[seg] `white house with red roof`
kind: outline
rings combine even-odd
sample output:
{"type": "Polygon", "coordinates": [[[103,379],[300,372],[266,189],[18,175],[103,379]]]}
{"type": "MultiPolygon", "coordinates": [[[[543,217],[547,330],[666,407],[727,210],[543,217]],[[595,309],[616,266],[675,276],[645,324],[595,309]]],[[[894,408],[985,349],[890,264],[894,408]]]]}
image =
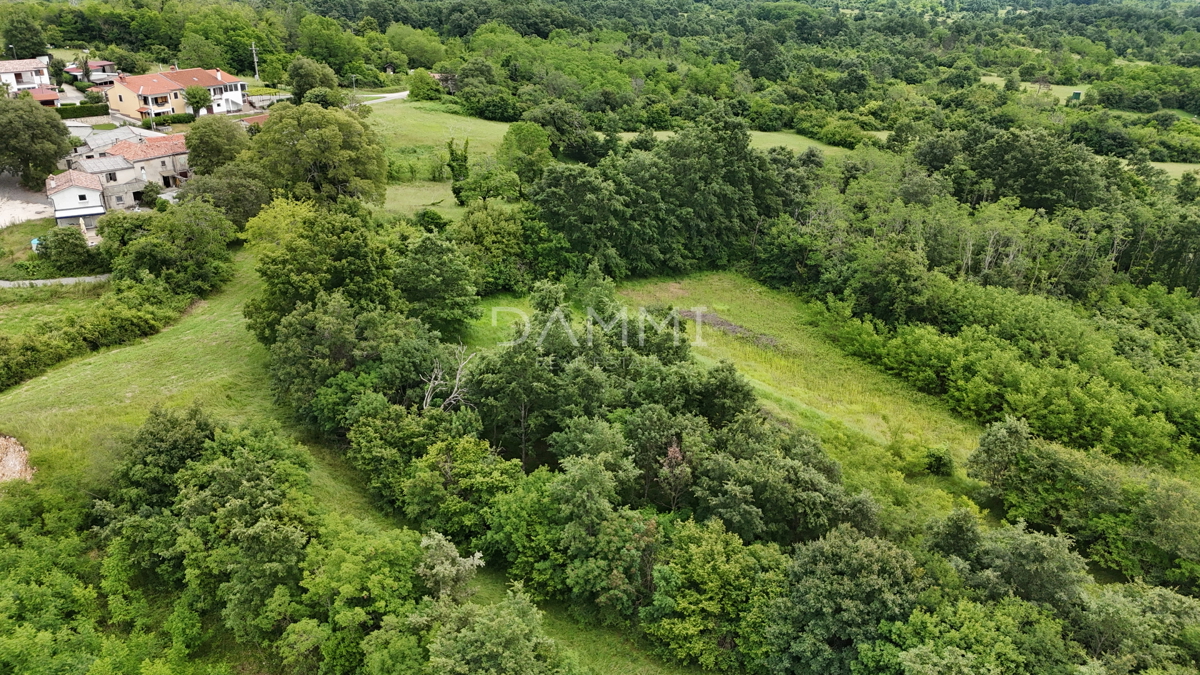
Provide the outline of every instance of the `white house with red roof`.
{"type": "Polygon", "coordinates": [[[106,211],[104,203],[102,182],[99,176],[76,170],[69,170],[61,174],[51,175],[46,178],[46,192],[54,205],[56,222],[61,226],[79,226],[91,242],[95,237],[96,222],[106,211]]]}
{"type": "MultiPolygon", "coordinates": [[[[88,79],[92,82],[98,84],[110,83],[117,75],[115,63],[104,60],[88,60],[87,62],[90,73],[88,79]]],[[[73,76],[78,80],[82,78],[82,68],[78,64],[73,63],[64,68],[64,72],[73,76]]]]}
{"type": "Polygon", "coordinates": [[[52,83],[49,73],[48,65],[40,59],[0,60],[0,88],[7,88],[10,95],[14,95],[20,91],[42,87],[50,87],[52,83]]]}

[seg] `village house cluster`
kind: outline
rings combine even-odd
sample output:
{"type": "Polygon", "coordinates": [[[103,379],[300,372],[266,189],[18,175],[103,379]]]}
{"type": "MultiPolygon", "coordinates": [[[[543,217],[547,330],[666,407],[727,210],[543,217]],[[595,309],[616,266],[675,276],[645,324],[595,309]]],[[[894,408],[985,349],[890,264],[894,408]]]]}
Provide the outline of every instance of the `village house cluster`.
{"type": "MultiPolygon", "coordinates": [[[[121,125],[114,129],[94,129],[95,120],[66,120],[66,125],[80,143],[60,164],[61,173],[46,177],[45,190],[53,205],[58,225],[79,227],[93,246],[100,240],[96,233],[97,220],[109,211],[141,208],[149,185],[157,186],[156,193],[168,198],[191,177],[185,135],[167,133],[134,125],[137,121],[184,113],[199,115],[239,113],[251,105],[247,98],[248,83],[220,69],[174,68],[142,75],[121,74],[111,61],[88,60],[86,68],[71,62],[63,71],[75,79],[93,84],[89,91],[101,93],[108,105],[110,121],[121,125]],[[188,88],[203,87],[212,99],[207,105],[194,110],[187,101],[188,88]]],[[[0,88],[12,97],[27,93],[45,107],[60,107],[60,89],[53,84],[48,55],[39,58],[0,61],[0,88]]]]}

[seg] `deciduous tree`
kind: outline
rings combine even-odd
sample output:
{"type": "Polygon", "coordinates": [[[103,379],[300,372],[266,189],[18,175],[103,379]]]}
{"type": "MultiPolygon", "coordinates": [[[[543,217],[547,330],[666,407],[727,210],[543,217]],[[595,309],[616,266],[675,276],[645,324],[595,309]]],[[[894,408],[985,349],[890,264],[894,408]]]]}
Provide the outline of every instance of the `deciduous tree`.
{"type": "Polygon", "coordinates": [[[43,179],[57,168],[57,162],[73,149],[69,132],[59,116],[52,109],[42,106],[28,96],[13,98],[0,95],[0,128],[10,130],[0,148],[0,170],[20,177],[21,184],[29,189],[39,191],[44,190],[43,179]]]}
{"type": "Polygon", "coordinates": [[[382,201],[386,189],[387,162],[373,129],[367,125],[354,113],[338,109],[326,109],[311,103],[301,105],[277,104],[261,131],[253,139],[252,148],[261,160],[269,174],[275,177],[284,189],[297,198],[335,202],[341,197],[357,198],[374,202],[382,201]]]}
{"type": "MultiPolygon", "coordinates": [[[[220,167],[232,161],[245,149],[249,146],[249,139],[241,123],[224,115],[206,115],[198,118],[190,127],[186,135],[186,144],[188,151],[188,165],[200,175],[211,174],[220,167]]],[[[201,87],[189,87],[185,92],[185,97],[194,89],[201,89],[206,96],[208,90],[201,87]]],[[[192,99],[188,97],[188,104],[194,108],[192,99]]],[[[200,103],[200,108],[208,104],[200,103]]]]}

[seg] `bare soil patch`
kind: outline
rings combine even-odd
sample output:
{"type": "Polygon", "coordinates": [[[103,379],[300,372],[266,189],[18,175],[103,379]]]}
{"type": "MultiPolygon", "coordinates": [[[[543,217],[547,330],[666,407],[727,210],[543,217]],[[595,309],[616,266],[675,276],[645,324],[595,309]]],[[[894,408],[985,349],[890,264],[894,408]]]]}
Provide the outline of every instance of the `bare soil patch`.
{"type": "MultiPolygon", "coordinates": [[[[710,327],[731,335],[750,339],[760,346],[768,348],[777,346],[778,340],[770,335],[760,334],[725,319],[715,312],[711,311],[701,312],[699,317],[703,327],[710,327]]],[[[697,322],[696,312],[684,310],[680,312],[681,318],[697,322]]]]}
{"type": "Polygon", "coordinates": [[[13,437],[0,435],[0,482],[21,479],[28,481],[32,480],[35,469],[29,465],[28,451],[13,437]]]}

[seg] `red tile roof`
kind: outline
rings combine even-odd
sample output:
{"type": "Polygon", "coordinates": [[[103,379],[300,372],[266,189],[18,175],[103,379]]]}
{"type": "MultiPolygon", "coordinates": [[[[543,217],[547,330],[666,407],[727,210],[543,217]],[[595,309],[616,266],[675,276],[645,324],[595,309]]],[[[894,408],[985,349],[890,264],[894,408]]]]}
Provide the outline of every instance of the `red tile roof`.
{"type": "Polygon", "coordinates": [[[265,123],[269,117],[269,113],[263,113],[265,114],[256,115],[239,119],[238,121],[248,126],[252,124],[257,124],[261,125],[265,123]]]}
{"type": "MultiPolygon", "coordinates": [[[[88,60],[88,65],[90,69],[100,68],[108,66],[115,65],[114,62],[103,60],[88,60]]],[[[80,72],[81,70],[80,66],[76,65],[72,65],[64,68],[64,71],[69,72],[80,72]]]]}
{"type": "Polygon", "coordinates": [[[100,191],[102,187],[99,177],[82,171],[69,170],[61,174],[47,176],[46,181],[46,195],[52,195],[70,187],[80,187],[100,191]]]}
{"type": "Polygon", "coordinates": [[[131,76],[121,76],[120,81],[132,90],[141,95],[149,95],[162,94],[184,89],[189,86],[199,86],[211,88],[228,84],[241,83],[239,79],[218,69],[208,70],[197,68],[170,70],[145,75],[131,76]]]}
{"type": "Polygon", "coordinates": [[[144,138],[137,140],[123,140],[116,143],[107,151],[109,155],[119,155],[133,162],[154,158],[187,153],[185,136],[181,134],[144,138]]]}
{"type": "Polygon", "coordinates": [[[59,99],[59,93],[53,89],[43,85],[32,89],[27,90],[31,95],[34,100],[41,101],[51,101],[59,99]]]}
{"type": "Polygon", "coordinates": [[[160,95],[182,90],[184,87],[170,79],[165,77],[166,73],[155,73],[146,75],[128,76],[122,76],[118,78],[119,82],[139,95],[160,95]]]}

